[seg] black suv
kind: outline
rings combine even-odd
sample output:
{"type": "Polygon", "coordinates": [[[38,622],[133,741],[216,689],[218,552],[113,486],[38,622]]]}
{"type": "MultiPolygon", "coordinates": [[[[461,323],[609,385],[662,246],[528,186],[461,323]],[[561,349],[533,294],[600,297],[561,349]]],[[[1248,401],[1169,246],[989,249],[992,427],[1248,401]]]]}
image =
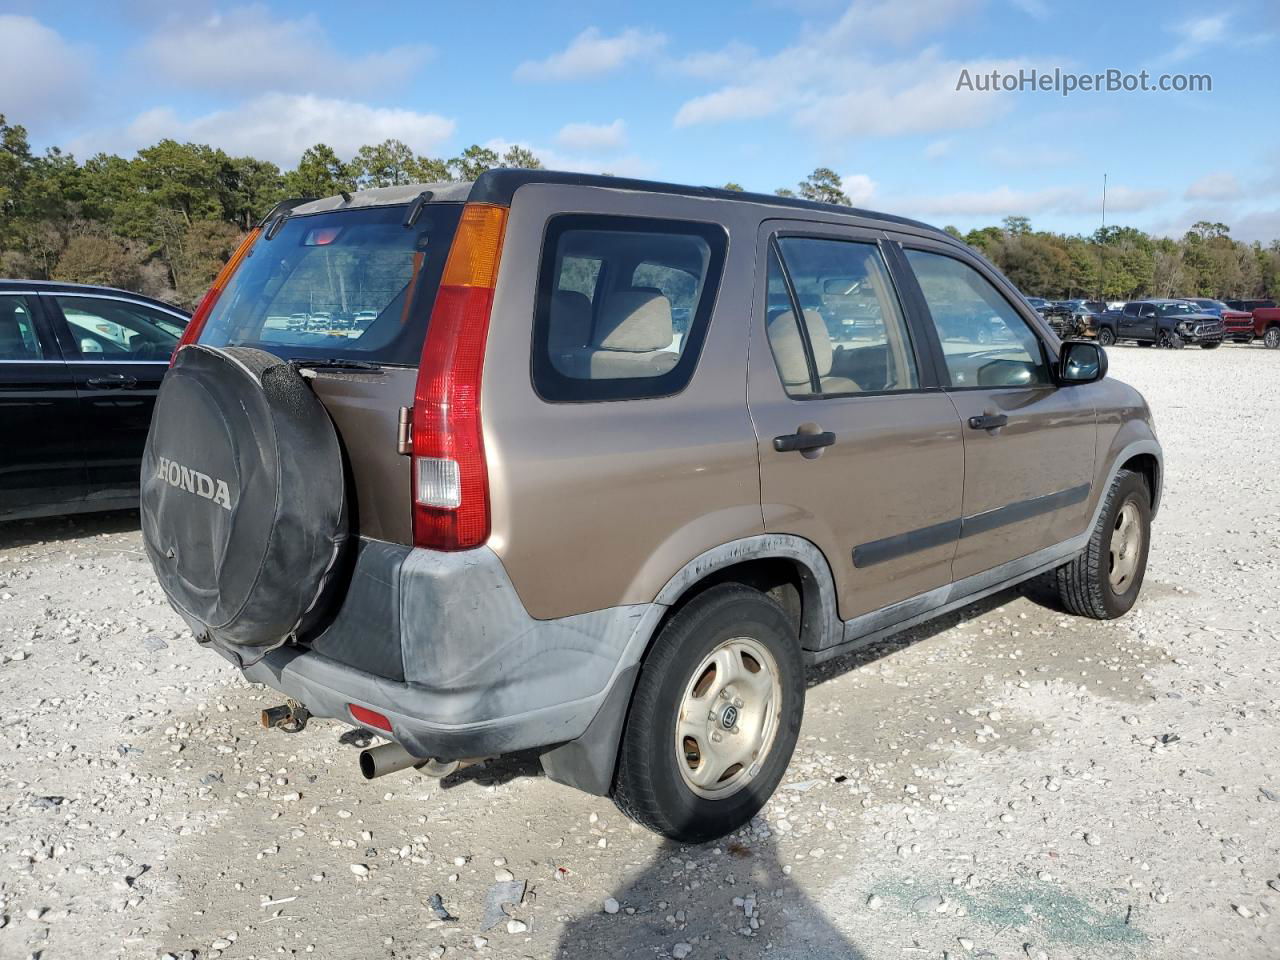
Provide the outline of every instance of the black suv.
{"type": "Polygon", "coordinates": [[[0,449],[5,453],[0,468],[0,520],[137,507],[140,464],[157,389],[190,315],[171,304],[109,287],[17,280],[0,280],[0,449]]]}

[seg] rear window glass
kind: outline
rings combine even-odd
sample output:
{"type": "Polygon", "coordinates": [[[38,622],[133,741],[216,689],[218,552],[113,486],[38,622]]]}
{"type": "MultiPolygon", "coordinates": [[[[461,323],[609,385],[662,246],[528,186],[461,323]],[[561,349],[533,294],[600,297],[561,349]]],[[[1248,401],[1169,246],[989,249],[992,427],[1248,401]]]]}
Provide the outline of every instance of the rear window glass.
{"type": "Polygon", "coordinates": [[[725,256],[726,234],[720,226],[682,221],[588,215],[563,215],[550,220],[541,267],[535,325],[533,371],[535,388],[542,398],[553,401],[619,400],[670,395],[683,389],[692,375],[705,336],[725,256]]]}
{"type": "Polygon", "coordinates": [[[341,358],[409,366],[419,363],[430,310],[461,209],[459,203],[425,205],[411,228],[404,226],[406,207],[396,206],[289,217],[270,240],[261,235],[217,301],[199,340],[214,346],[252,346],[289,358],[341,358]]]}

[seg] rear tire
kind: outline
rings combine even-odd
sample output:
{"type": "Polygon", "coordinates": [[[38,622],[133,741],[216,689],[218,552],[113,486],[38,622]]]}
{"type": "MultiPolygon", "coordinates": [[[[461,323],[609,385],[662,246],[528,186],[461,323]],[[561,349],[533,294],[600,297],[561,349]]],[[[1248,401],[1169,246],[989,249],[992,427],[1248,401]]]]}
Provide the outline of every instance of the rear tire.
{"type": "Polygon", "coordinates": [[[1116,342],[1117,338],[1113,329],[1109,327],[1104,326],[1099,328],[1097,339],[1100,345],[1104,347],[1111,346],[1116,342]]]}
{"type": "Polygon", "coordinates": [[[1085,549],[1072,560],[1058,568],[1054,573],[1059,598],[1068,611],[1074,614],[1101,620],[1118,618],[1128,612],[1137,600],[1145,576],[1150,540],[1151,494],[1143,475],[1122,469],[1109,489],[1097,524],[1085,549]]]}
{"type": "Polygon", "coordinates": [[[789,763],[798,737],[805,696],[805,676],[795,623],[777,603],[758,591],[739,584],[721,584],[695,597],[664,626],[642,664],[622,738],[612,798],[622,812],[640,824],[678,842],[697,843],[724,836],[748,822],[773,794],[789,763]],[[740,755],[749,765],[729,763],[717,777],[717,767],[740,755]]]}

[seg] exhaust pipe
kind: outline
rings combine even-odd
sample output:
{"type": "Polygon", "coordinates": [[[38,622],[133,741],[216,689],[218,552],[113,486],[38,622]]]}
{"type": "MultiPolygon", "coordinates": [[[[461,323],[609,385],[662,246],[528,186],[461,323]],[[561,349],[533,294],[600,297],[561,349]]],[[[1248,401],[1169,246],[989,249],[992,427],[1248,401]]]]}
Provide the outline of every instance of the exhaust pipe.
{"type": "Polygon", "coordinates": [[[359,768],[364,778],[369,780],[412,767],[425,775],[438,778],[448,776],[463,765],[457,760],[448,761],[414,756],[397,743],[389,742],[360,751],[359,760],[359,768]]]}
{"type": "Polygon", "coordinates": [[[412,767],[419,766],[429,762],[429,758],[415,757],[396,742],[390,742],[362,750],[359,756],[359,767],[364,778],[369,780],[412,767]]]}

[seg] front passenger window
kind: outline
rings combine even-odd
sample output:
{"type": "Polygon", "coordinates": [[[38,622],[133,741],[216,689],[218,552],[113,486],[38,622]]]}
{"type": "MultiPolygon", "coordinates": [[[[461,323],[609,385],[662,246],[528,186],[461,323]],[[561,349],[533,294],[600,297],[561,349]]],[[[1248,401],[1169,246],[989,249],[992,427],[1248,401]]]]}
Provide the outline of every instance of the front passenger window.
{"type": "Polygon", "coordinates": [[[1051,385],[1052,378],[1038,337],[1003,295],[974,268],[954,257],[908,248],[905,253],[919,283],[940,341],[951,386],[955,388],[992,387],[1021,387],[1051,385]]]}

